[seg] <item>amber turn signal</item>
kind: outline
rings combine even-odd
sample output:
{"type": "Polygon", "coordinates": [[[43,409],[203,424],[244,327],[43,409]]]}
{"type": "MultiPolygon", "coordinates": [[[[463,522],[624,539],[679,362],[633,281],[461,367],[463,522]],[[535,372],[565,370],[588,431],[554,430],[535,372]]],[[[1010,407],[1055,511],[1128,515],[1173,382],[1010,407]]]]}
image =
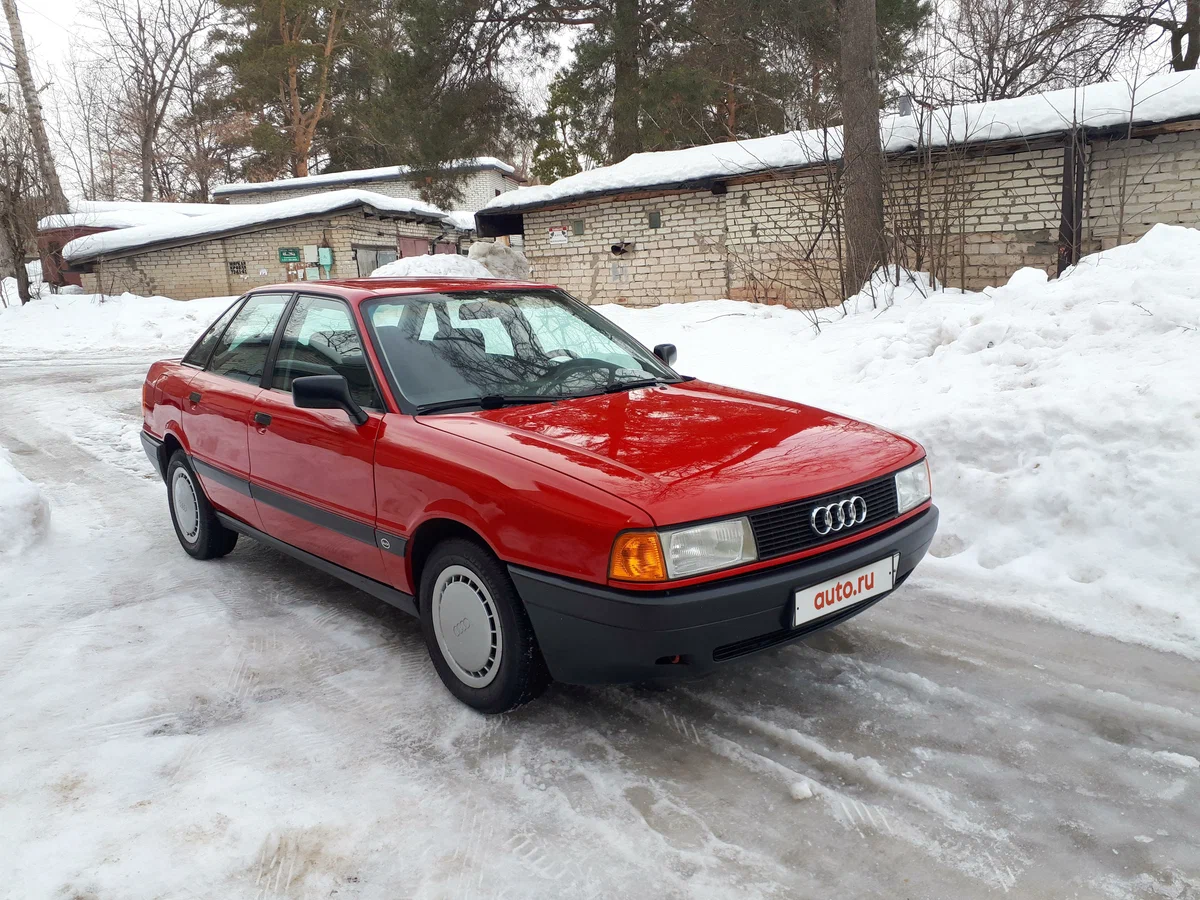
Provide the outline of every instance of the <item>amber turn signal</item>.
{"type": "Polygon", "coordinates": [[[613,547],[610,563],[609,574],[612,579],[628,581],[650,582],[667,580],[666,568],[659,536],[655,531],[625,532],[617,537],[613,547]]]}

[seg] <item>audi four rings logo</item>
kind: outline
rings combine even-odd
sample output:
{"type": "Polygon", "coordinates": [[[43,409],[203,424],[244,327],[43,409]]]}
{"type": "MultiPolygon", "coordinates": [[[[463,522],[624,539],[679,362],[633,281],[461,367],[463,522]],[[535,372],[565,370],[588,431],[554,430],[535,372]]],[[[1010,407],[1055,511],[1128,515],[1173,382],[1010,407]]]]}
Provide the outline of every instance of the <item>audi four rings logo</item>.
{"type": "Polygon", "coordinates": [[[824,536],[865,522],[867,517],[867,503],[860,495],[824,506],[819,506],[813,509],[810,520],[813,530],[819,535],[824,536]]]}

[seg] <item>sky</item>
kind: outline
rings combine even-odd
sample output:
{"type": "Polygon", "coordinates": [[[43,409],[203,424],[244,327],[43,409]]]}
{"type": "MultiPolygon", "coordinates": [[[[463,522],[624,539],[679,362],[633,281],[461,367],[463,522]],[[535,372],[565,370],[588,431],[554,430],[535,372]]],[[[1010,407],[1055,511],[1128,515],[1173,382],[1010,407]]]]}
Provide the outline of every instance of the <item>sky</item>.
{"type": "Polygon", "coordinates": [[[43,63],[57,64],[66,60],[69,53],[69,40],[76,31],[82,5],[81,0],[17,0],[17,5],[27,43],[31,52],[43,63]]]}

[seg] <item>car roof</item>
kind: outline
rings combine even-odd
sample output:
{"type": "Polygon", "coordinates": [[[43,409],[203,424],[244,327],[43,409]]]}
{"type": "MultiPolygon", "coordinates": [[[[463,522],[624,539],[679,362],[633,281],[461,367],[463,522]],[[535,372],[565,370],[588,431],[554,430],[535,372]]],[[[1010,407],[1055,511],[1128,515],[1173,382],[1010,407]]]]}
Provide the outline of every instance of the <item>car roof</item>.
{"type": "Polygon", "coordinates": [[[462,291],[499,290],[556,290],[556,286],[551,284],[500,279],[479,279],[444,277],[412,276],[408,277],[391,277],[338,279],[310,282],[289,282],[272,285],[266,285],[254,288],[253,293],[306,290],[318,293],[335,293],[348,300],[359,302],[375,297],[436,292],[440,293],[462,291]]]}

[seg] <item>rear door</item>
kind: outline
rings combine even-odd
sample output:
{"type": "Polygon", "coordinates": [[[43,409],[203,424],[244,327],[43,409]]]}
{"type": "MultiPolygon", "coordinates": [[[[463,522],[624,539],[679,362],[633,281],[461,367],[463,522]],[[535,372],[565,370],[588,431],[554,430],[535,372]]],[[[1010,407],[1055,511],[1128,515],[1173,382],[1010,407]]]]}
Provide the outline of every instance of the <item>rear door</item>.
{"type": "Polygon", "coordinates": [[[263,529],[280,540],[379,581],[387,580],[375,533],[376,505],[373,467],[376,439],[382,427],[384,410],[350,307],[345,301],[333,297],[301,294],[287,317],[276,355],[269,388],[256,395],[249,432],[249,450],[252,487],[263,529]],[[357,427],[343,410],[299,409],[293,403],[290,386],[295,377],[336,374],[345,377],[357,402],[369,413],[368,422],[357,427]]]}
{"type": "Polygon", "coordinates": [[[262,527],[249,489],[250,463],[248,443],[248,424],[258,395],[269,349],[285,308],[293,295],[283,293],[250,295],[214,345],[203,371],[198,372],[189,385],[181,416],[183,429],[194,465],[207,495],[216,507],[256,527],[262,527]]]}

